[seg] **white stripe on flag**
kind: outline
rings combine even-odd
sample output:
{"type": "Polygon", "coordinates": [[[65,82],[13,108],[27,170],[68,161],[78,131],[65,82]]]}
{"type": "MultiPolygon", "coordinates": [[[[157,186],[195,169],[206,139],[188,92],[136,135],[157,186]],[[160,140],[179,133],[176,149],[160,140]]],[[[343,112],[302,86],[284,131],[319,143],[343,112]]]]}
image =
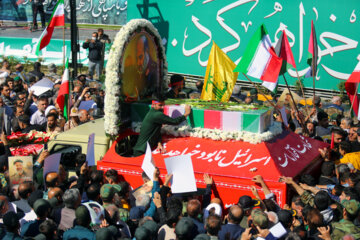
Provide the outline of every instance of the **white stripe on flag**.
{"type": "Polygon", "coordinates": [[[268,89],[272,92],[273,92],[277,85],[277,80],[275,83],[266,81],[263,81],[262,86],[266,87],[268,89]]]}
{"type": "Polygon", "coordinates": [[[251,63],[248,69],[247,75],[260,79],[264,72],[271,58],[271,56],[269,52],[269,48],[271,47],[271,41],[269,37],[269,35],[265,35],[259,43],[255,55],[252,59],[251,63]]]}

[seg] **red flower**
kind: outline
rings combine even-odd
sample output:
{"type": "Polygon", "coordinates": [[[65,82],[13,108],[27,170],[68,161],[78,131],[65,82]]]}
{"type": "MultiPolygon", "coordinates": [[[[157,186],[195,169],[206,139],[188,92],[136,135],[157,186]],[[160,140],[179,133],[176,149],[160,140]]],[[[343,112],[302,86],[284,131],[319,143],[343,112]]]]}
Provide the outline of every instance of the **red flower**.
{"type": "Polygon", "coordinates": [[[45,140],[41,137],[37,139],[33,142],[35,143],[39,143],[44,141],[45,140]]]}

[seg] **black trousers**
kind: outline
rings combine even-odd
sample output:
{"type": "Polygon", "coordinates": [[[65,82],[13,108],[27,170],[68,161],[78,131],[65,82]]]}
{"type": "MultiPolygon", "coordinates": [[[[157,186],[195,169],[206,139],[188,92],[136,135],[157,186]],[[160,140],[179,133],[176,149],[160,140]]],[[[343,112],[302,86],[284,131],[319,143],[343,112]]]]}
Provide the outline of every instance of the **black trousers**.
{"type": "Polygon", "coordinates": [[[42,4],[40,5],[36,4],[32,4],[33,21],[33,25],[36,29],[37,27],[37,15],[39,12],[41,19],[42,26],[44,29],[45,25],[45,17],[44,8],[42,4]]]}

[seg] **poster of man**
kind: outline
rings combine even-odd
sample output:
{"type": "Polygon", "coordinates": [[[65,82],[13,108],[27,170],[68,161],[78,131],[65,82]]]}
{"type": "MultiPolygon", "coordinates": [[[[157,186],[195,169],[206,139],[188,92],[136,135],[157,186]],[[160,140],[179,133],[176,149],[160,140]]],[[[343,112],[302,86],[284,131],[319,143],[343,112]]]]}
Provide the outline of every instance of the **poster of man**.
{"type": "Polygon", "coordinates": [[[32,156],[15,156],[13,157],[9,157],[9,174],[10,182],[11,186],[19,184],[25,181],[32,181],[33,177],[33,167],[32,156]]]}
{"type": "Polygon", "coordinates": [[[127,101],[142,99],[148,97],[150,97],[159,86],[159,70],[158,49],[151,36],[145,32],[141,32],[135,34],[129,42],[124,51],[122,66],[125,68],[122,77],[122,93],[127,101]]]}

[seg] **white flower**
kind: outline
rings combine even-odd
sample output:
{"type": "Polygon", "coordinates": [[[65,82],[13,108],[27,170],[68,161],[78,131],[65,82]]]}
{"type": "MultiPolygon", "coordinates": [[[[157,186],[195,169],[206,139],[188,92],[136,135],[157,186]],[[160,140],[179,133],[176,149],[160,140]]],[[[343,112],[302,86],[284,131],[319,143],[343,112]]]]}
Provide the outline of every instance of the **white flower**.
{"type": "MultiPolygon", "coordinates": [[[[119,72],[122,73],[124,72],[124,66],[120,62],[121,55],[123,52],[126,44],[130,37],[137,29],[141,28],[145,28],[161,42],[161,38],[157,30],[148,20],[144,19],[133,19],[120,29],[121,30],[117,33],[112,46],[110,50],[108,61],[106,67],[106,72],[105,85],[106,89],[105,102],[104,113],[105,111],[104,126],[105,132],[111,135],[115,135],[119,134],[118,123],[120,120],[118,116],[120,111],[119,101],[120,85],[119,72]]],[[[166,77],[167,71],[167,63],[166,59],[165,50],[162,44],[159,44],[160,50],[159,52],[162,54],[163,64],[163,69],[162,76],[166,77]]],[[[162,81],[164,85],[167,81],[162,81]]]]}

